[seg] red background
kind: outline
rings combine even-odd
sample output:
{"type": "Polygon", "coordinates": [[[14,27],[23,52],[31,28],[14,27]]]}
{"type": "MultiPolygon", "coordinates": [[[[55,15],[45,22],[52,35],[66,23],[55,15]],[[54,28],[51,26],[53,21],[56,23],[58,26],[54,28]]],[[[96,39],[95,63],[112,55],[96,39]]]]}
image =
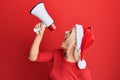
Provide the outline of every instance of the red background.
{"type": "MultiPolygon", "coordinates": [[[[52,32],[51,32],[47,29],[46,29],[41,46],[40,45],[41,50],[49,50],[62,47],[61,46],[61,42],[62,42],[64,38],[64,34],[65,30],[70,28],[76,23],[82,24],[84,26],[92,26],[94,29],[95,37],[95,41],[93,45],[86,51],[86,57],[89,69],[90,69],[92,77],[92,80],[120,80],[120,70],[119,55],[120,57],[119,50],[119,46],[120,37],[119,39],[120,11],[119,0],[43,0],[45,3],[46,8],[49,13],[53,18],[58,29],[52,32]]],[[[1,0],[0,3],[0,80],[47,80],[47,78],[50,68],[50,64],[48,63],[39,63],[29,62],[28,58],[30,47],[34,39],[35,35],[35,34],[32,29],[33,29],[34,25],[40,21],[35,17],[30,15],[29,14],[29,10],[37,3],[41,1],[39,0],[1,0]]]]}

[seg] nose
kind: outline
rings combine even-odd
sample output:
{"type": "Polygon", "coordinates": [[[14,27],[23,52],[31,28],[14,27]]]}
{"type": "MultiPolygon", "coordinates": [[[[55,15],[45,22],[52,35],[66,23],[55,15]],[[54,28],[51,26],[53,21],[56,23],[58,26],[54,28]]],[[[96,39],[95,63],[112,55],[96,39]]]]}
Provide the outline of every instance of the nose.
{"type": "Polygon", "coordinates": [[[70,31],[65,31],[65,34],[68,34],[69,32],[70,31]]]}

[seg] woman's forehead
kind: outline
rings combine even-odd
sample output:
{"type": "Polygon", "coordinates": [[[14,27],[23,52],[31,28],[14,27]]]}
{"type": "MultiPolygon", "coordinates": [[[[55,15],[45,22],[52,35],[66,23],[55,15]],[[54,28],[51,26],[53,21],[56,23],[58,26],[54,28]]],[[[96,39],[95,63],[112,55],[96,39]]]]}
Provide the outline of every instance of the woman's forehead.
{"type": "Polygon", "coordinates": [[[70,31],[75,29],[75,26],[72,27],[66,30],[70,31]]]}
{"type": "Polygon", "coordinates": [[[75,25],[74,28],[73,26],[71,30],[74,31],[75,31],[75,25]]]}

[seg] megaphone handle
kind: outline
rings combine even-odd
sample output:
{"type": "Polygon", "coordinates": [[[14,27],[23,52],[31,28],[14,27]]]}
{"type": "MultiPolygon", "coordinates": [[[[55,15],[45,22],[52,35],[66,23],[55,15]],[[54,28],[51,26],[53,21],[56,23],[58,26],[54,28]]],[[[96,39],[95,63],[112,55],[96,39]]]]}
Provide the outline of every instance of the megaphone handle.
{"type": "Polygon", "coordinates": [[[36,32],[40,31],[42,29],[40,28],[34,28],[33,31],[36,32]]]}
{"type": "MultiPolygon", "coordinates": [[[[48,27],[50,31],[51,30],[52,31],[56,29],[56,26],[54,24],[50,24],[52,25],[48,27]]],[[[33,30],[35,33],[41,30],[41,28],[39,28],[35,27],[33,30]]],[[[46,25],[44,23],[42,24],[46,25]]],[[[45,27],[46,27],[47,26],[45,26],[45,27]]]]}

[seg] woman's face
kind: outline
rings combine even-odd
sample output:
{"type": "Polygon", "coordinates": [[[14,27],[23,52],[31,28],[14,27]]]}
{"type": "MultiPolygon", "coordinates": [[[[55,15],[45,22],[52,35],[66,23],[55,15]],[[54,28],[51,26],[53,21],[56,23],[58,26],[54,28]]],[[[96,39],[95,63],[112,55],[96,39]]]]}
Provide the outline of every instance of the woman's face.
{"type": "Polygon", "coordinates": [[[70,47],[71,49],[75,44],[75,28],[74,26],[71,30],[65,31],[65,38],[62,44],[62,48],[66,49],[67,51],[70,47]]]}
{"type": "Polygon", "coordinates": [[[65,31],[65,36],[64,41],[67,40],[70,35],[71,35],[72,29],[71,30],[65,31]]]}

